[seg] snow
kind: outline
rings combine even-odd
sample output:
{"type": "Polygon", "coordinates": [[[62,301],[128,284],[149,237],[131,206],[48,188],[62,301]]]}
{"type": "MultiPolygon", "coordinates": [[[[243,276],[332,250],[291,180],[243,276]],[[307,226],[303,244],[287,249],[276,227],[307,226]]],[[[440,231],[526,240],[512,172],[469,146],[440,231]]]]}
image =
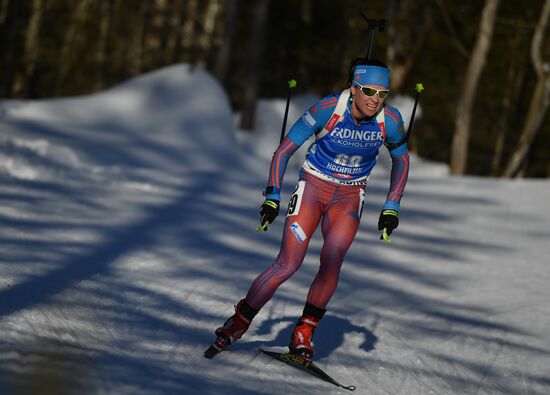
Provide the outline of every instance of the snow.
{"type": "MultiPolygon", "coordinates": [[[[259,354],[259,346],[283,351],[317,268],[322,239],[317,233],[302,268],[279,289],[242,340],[211,361],[201,355],[213,338],[213,330],[232,313],[232,306],[245,294],[250,283],[277,255],[283,222],[281,217],[264,235],[254,232],[270,159],[279,138],[284,100],[263,101],[259,104],[258,137],[236,131],[226,95],[220,85],[203,70],[178,64],[140,77],[97,95],[52,100],[0,101],[0,394],[69,393],[114,394],[335,394],[347,392],[259,354]]],[[[389,160],[382,154],[367,191],[367,200],[360,231],[345,260],[339,286],[317,333],[317,364],[343,384],[357,386],[356,394],[550,394],[550,271],[547,260],[550,253],[550,183],[546,180],[507,180],[471,177],[449,177],[446,166],[413,156],[411,175],[400,213],[401,224],[389,246],[380,241],[376,223],[389,183],[389,160]]],[[[306,96],[293,99],[288,126],[316,99],[306,96]]],[[[283,193],[287,198],[296,181],[299,159],[287,171],[283,193]]]]}

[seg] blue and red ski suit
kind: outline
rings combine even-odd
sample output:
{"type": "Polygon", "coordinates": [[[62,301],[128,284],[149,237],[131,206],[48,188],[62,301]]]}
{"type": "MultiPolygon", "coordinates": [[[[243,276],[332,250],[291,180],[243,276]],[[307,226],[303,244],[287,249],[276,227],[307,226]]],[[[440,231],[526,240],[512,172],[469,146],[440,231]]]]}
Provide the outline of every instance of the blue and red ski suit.
{"type": "Polygon", "coordinates": [[[318,136],[324,128],[326,134],[311,144],[295,191],[291,197],[285,222],[280,252],[274,262],[254,280],[246,296],[246,303],[259,310],[271,299],[277,288],[291,276],[302,264],[310,239],[320,222],[324,241],[320,259],[320,268],[310,287],[307,302],[324,310],[336,289],[343,259],[355,236],[359,226],[368,178],[376,163],[380,148],[384,145],[388,146],[392,162],[390,186],[384,208],[399,211],[401,197],[407,181],[409,168],[409,154],[404,138],[403,120],[398,110],[390,105],[382,106],[384,117],[375,117],[359,122],[351,115],[351,98],[348,102],[344,114],[335,123],[334,111],[341,94],[331,94],[315,104],[297,120],[274,154],[271,164],[268,184],[270,192],[265,198],[280,200],[280,187],[289,159],[294,152],[312,136],[318,136]]]}

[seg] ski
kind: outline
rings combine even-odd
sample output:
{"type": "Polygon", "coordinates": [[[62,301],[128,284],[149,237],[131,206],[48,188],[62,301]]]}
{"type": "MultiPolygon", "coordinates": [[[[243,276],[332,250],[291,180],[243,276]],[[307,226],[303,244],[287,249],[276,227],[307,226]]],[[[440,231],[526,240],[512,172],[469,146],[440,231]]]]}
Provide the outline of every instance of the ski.
{"type": "Polygon", "coordinates": [[[283,353],[271,351],[260,348],[261,352],[277,360],[304,371],[322,380],[330,383],[339,387],[352,391],[353,391],[357,388],[354,386],[345,386],[339,383],[312,362],[290,353],[283,353]]]}
{"type": "Polygon", "coordinates": [[[203,354],[205,358],[210,359],[211,359],[223,350],[217,348],[213,343],[209,348],[205,350],[203,354]]]}
{"type": "Polygon", "coordinates": [[[229,338],[226,336],[220,334],[215,341],[211,344],[209,348],[205,350],[203,354],[205,358],[210,359],[211,359],[226,348],[231,342],[229,338]]]}

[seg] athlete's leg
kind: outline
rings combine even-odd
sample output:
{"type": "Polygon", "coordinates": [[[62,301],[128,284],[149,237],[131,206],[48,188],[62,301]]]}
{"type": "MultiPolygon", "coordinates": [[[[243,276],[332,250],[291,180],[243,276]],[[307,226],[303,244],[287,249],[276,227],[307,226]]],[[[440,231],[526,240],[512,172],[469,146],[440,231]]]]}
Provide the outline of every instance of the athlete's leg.
{"type": "Polygon", "coordinates": [[[273,296],[277,288],[291,276],[301,265],[305,256],[310,239],[319,223],[323,206],[320,200],[321,193],[314,184],[301,180],[297,189],[290,199],[289,212],[285,221],[281,247],[279,254],[272,264],[254,280],[245,299],[248,304],[256,309],[261,309],[273,296]]]}
{"type": "Polygon", "coordinates": [[[320,259],[320,268],[310,288],[307,299],[307,302],[319,308],[325,309],[337,286],[340,270],[345,255],[352,243],[358,230],[364,197],[364,191],[360,188],[351,188],[338,194],[328,208],[325,213],[322,224],[322,230],[324,241],[320,259]]]}

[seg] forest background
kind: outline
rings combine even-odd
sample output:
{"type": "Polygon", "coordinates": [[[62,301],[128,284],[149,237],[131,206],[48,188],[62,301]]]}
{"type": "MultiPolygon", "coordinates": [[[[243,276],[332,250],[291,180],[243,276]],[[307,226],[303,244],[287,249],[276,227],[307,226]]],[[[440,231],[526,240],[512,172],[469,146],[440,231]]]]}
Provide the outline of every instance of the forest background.
{"type": "Polygon", "coordinates": [[[368,25],[362,14],[370,18],[387,20],[384,31],[375,33],[373,56],[387,63],[392,72],[391,95],[413,95],[416,82],[422,82],[426,88],[420,96],[424,115],[415,124],[411,145],[413,151],[428,159],[449,163],[451,173],[513,177],[550,177],[550,118],[548,114],[550,99],[550,32],[548,27],[550,0],[507,1],[503,0],[416,0],[361,1],[293,0],[0,0],[0,99],[33,99],[90,94],[105,89],[129,78],[173,63],[186,62],[205,68],[216,76],[227,92],[234,111],[241,113],[241,129],[253,130],[257,98],[287,97],[288,79],[295,78],[299,83],[293,94],[312,93],[321,97],[346,87],[351,60],[366,54],[368,43],[368,25]]]}

